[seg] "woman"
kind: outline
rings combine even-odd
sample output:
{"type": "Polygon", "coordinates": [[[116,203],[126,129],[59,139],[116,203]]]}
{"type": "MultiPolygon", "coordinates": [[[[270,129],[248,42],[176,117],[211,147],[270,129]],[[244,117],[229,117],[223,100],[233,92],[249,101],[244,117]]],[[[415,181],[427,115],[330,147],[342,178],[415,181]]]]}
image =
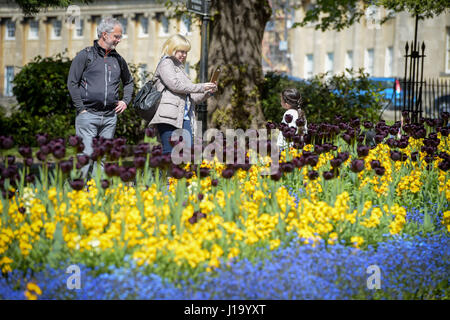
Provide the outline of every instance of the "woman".
{"type": "MultiPolygon", "coordinates": [[[[286,124],[288,127],[292,127],[297,129],[296,133],[302,137],[307,133],[307,124],[306,117],[304,112],[301,108],[302,103],[302,99],[299,91],[295,88],[289,88],[282,91],[281,96],[280,102],[283,109],[287,110],[283,116],[282,123],[286,124]],[[298,124],[301,127],[297,128],[298,124]]],[[[288,147],[288,143],[281,131],[278,136],[277,145],[282,149],[288,147]]],[[[291,143],[289,146],[293,145],[291,143]]]]}
{"type": "Polygon", "coordinates": [[[170,140],[172,133],[177,129],[183,129],[183,141],[188,148],[192,145],[192,137],[194,118],[194,105],[203,101],[209,97],[213,92],[217,91],[217,85],[214,83],[206,83],[194,84],[186,73],[184,65],[188,53],[191,48],[190,42],[183,35],[174,35],[165,42],[162,49],[163,56],[155,71],[156,83],[157,89],[162,92],[161,100],[157,112],[149,125],[156,125],[160,136],[164,154],[171,153],[172,147],[170,140]]]}

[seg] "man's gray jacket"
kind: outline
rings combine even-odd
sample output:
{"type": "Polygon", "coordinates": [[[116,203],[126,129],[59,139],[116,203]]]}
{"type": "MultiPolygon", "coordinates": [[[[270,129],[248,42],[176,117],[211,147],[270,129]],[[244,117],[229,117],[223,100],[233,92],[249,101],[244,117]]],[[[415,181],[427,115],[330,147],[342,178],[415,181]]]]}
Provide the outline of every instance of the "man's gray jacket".
{"type": "Polygon", "coordinates": [[[111,116],[115,114],[114,110],[118,101],[123,100],[128,106],[132,99],[133,87],[133,79],[126,62],[114,49],[107,53],[98,43],[96,39],[92,48],[90,46],[91,54],[87,48],[79,52],[72,62],[69,73],[67,85],[74,105],[78,114],[84,110],[100,115],[111,116]],[[119,93],[120,81],[122,81],[124,89],[123,98],[119,99],[119,93]]]}

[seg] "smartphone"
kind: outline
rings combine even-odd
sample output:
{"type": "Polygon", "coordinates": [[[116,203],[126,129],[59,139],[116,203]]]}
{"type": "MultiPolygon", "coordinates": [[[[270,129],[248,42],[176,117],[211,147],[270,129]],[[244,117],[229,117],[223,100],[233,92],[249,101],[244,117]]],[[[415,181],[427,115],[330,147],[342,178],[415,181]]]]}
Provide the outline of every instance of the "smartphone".
{"type": "Polygon", "coordinates": [[[221,67],[217,67],[213,74],[213,75],[210,82],[217,82],[218,79],[221,71],[220,68],[221,67]]]}

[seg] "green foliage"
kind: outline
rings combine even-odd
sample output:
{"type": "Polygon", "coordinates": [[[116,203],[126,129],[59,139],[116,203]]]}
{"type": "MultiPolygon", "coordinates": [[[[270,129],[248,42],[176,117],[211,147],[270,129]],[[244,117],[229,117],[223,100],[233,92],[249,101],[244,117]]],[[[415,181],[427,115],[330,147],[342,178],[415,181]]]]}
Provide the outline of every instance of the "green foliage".
{"type": "MultiPolygon", "coordinates": [[[[23,13],[27,15],[36,14],[42,9],[46,9],[52,7],[67,7],[75,2],[71,0],[43,0],[45,1],[39,0],[13,0],[19,6],[23,13]]],[[[93,0],[78,0],[77,3],[81,2],[87,4],[93,2],[93,0]]]]}
{"type": "MultiPolygon", "coordinates": [[[[71,105],[71,99],[67,87],[67,79],[71,63],[70,59],[64,56],[65,52],[52,57],[43,58],[38,56],[18,73],[13,80],[14,86],[13,92],[19,104],[19,109],[15,111],[7,118],[4,113],[0,114],[0,135],[10,135],[19,143],[36,147],[35,134],[45,132],[52,138],[69,136],[75,134],[75,120],[76,114],[75,110],[71,105]]],[[[146,124],[134,111],[131,102],[127,109],[119,115],[116,130],[116,136],[125,137],[129,144],[138,144],[144,137],[144,129],[146,124]]],[[[130,71],[135,81],[133,98],[139,89],[137,84],[141,82],[141,76],[148,78],[149,74],[139,75],[139,65],[129,64],[130,71]]],[[[120,97],[124,93],[121,86],[120,97]]]]}
{"type": "Polygon", "coordinates": [[[281,122],[284,111],[280,104],[280,94],[283,89],[294,87],[299,90],[303,99],[303,106],[308,122],[329,122],[333,121],[335,116],[339,114],[346,119],[350,119],[354,117],[360,117],[372,121],[378,120],[379,113],[382,105],[382,100],[378,93],[381,89],[367,78],[369,76],[360,69],[356,74],[353,70],[347,70],[349,73],[349,78],[343,74],[334,75],[328,78],[326,74],[321,74],[308,81],[292,81],[283,76],[273,73],[268,73],[261,89],[262,109],[265,117],[267,121],[281,122]]]}
{"type": "Polygon", "coordinates": [[[56,114],[66,114],[70,105],[70,98],[67,88],[67,79],[71,62],[67,57],[64,57],[65,52],[52,57],[43,58],[40,56],[35,57],[33,61],[24,66],[20,72],[15,77],[13,81],[14,86],[13,91],[22,111],[27,112],[34,116],[52,116],[56,114]]]}
{"type": "Polygon", "coordinates": [[[49,118],[31,114],[31,113],[19,110],[14,112],[8,117],[0,114],[0,135],[13,136],[15,142],[19,145],[37,146],[35,135],[38,133],[48,133],[51,138],[64,137],[64,138],[75,134],[74,117],[72,113],[52,115],[50,122],[49,118]]]}
{"type": "MultiPolygon", "coordinates": [[[[119,137],[118,136],[126,138],[128,144],[137,144],[144,139],[144,130],[148,123],[139,116],[135,111],[133,105],[133,101],[131,101],[127,108],[123,113],[119,115],[116,127],[115,136],[119,137]]],[[[139,71],[140,64],[136,65],[131,63],[128,63],[129,68],[134,80],[133,98],[135,97],[141,86],[138,84],[144,83],[148,80],[150,75],[148,72],[144,72],[144,74],[140,74],[139,71]]],[[[121,85],[119,92],[119,96],[122,97],[123,93],[123,86],[121,85]]]]}
{"type": "MultiPolygon", "coordinates": [[[[379,0],[373,1],[366,0],[362,1],[358,0],[317,0],[307,10],[305,16],[301,22],[293,25],[303,27],[310,23],[315,24],[315,29],[324,31],[332,29],[341,30],[359,22],[361,18],[365,15],[365,11],[369,6],[374,5],[378,7],[382,7],[392,12],[400,12],[407,11],[413,16],[417,15],[422,18],[432,18],[446,11],[450,6],[447,0],[426,1],[418,0],[379,0]]],[[[380,23],[386,22],[392,15],[389,14],[381,20],[380,23]]]]}

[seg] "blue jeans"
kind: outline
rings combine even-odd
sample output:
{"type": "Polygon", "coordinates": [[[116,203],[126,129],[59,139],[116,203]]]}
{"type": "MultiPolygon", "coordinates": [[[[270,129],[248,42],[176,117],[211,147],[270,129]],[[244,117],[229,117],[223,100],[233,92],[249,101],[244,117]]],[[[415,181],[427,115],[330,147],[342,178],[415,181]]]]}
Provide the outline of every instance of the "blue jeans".
{"type": "MultiPolygon", "coordinates": [[[[160,137],[163,148],[163,154],[167,154],[172,152],[172,146],[170,143],[170,138],[172,134],[177,128],[171,125],[167,124],[157,124],[157,127],[160,137]]],[[[183,141],[185,141],[186,145],[186,146],[191,147],[193,143],[192,140],[192,131],[191,127],[190,120],[184,120],[183,123],[183,129],[187,130],[188,134],[185,133],[187,132],[183,132],[183,141]]]]}

